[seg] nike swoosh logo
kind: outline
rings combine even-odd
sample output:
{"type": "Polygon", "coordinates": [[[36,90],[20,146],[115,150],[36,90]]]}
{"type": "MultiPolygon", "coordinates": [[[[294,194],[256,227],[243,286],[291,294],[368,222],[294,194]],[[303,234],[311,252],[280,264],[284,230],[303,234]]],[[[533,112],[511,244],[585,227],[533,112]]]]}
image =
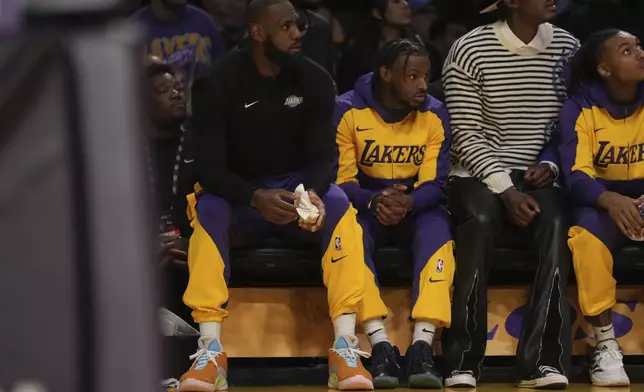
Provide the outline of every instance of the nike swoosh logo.
{"type": "Polygon", "coordinates": [[[422,332],[428,333],[432,333],[432,334],[435,332],[425,329],[427,328],[423,328],[422,332]]]}
{"type": "Polygon", "coordinates": [[[601,333],[606,333],[612,330],[613,329],[611,326],[610,328],[604,329],[601,330],[601,333]]]}
{"type": "Polygon", "coordinates": [[[379,329],[373,332],[369,333],[368,332],[368,337],[371,337],[376,333],[380,332],[382,329],[379,329]]]}
{"type": "Polygon", "coordinates": [[[346,255],[342,257],[335,259],[337,258],[332,258],[331,261],[331,263],[335,263],[347,257],[346,255]]]}
{"type": "Polygon", "coordinates": [[[247,109],[258,103],[260,101],[257,101],[253,102],[249,104],[245,104],[245,108],[247,109]]]}
{"type": "Polygon", "coordinates": [[[195,159],[188,160],[186,159],[185,158],[184,163],[189,164],[195,161],[195,159]]]}
{"type": "Polygon", "coordinates": [[[364,128],[356,127],[356,132],[362,132],[366,131],[373,130],[373,128],[364,128]]]}
{"type": "Polygon", "coordinates": [[[432,283],[444,282],[446,280],[434,280],[432,277],[431,279],[430,277],[429,282],[432,283]]]}
{"type": "Polygon", "coordinates": [[[598,128],[593,131],[596,133],[600,131],[607,129],[605,128],[598,128]]]}

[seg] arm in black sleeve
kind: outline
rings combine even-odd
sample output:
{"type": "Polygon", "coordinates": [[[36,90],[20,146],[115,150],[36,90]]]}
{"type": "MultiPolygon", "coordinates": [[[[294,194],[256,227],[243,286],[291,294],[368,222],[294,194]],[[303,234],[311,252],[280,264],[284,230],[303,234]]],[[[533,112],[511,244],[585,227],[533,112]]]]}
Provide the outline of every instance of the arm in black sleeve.
{"type": "Polygon", "coordinates": [[[237,175],[227,169],[227,157],[225,113],[226,108],[225,87],[219,71],[214,71],[210,77],[195,81],[192,90],[192,107],[193,111],[192,122],[195,144],[195,155],[197,166],[197,179],[205,191],[223,198],[232,204],[239,204],[250,205],[255,188],[237,175]]]}
{"type": "Polygon", "coordinates": [[[329,74],[320,68],[319,74],[309,79],[310,85],[306,99],[307,113],[304,129],[305,135],[304,139],[307,165],[304,172],[305,189],[314,189],[319,196],[324,195],[334,180],[334,172],[333,167],[335,155],[335,139],[336,131],[333,125],[332,120],[335,104],[335,90],[333,81],[329,74]]]}

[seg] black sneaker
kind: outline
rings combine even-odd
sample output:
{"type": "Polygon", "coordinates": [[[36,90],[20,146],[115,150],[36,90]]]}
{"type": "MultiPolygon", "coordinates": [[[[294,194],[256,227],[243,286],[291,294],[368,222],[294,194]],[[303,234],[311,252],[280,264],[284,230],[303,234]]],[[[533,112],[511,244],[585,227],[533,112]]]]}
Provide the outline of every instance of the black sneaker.
{"type": "Polygon", "coordinates": [[[569,383],[568,379],[563,375],[562,375],[558,369],[548,366],[540,366],[536,372],[521,380],[518,385],[519,388],[548,389],[562,390],[567,388],[569,383]]]}
{"type": "Polygon", "coordinates": [[[400,354],[398,348],[392,345],[388,342],[379,342],[372,348],[371,361],[371,365],[369,370],[373,378],[373,384],[375,389],[388,389],[397,388],[399,385],[400,368],[399,363],[400,354]]]}
{"type": "Polygon", "coordinates": [[[405,355],[406,365],[406,374],[408,378],[408,386],[411,388],[436,389],[441,389],[443,385],[441,376],[434,366],[432,347],[423,341],[418,341],[409,347],[405,355]]]}

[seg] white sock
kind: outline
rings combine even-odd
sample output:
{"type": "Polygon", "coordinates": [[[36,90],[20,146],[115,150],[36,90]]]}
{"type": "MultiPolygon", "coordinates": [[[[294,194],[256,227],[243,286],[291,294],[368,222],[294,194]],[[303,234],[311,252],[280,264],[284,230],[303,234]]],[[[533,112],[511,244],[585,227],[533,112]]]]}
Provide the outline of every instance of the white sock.
{"type": "Polygon", "coordinates": [[[356,318],[356,313],[350,314],[344,314],[336,318],[333,322],[334,329],[335,335],[335,339],[341,336],[355,336],[356,318]]]}
{"type": "Polygon", "coordinates": [[[199,325],[202,340],[209,341],[216,340],[220,342],[221,340],[221,328],[222,324],[218,322],[207,322],[201,323],[199,325]]]}
{"type": "Polygon", "coordinates": [[[416,321],[414,327],[413,340],[412,344],[418,341],[423,341],[427,343],[431,346],[432,344],[436,328],[432,323],[421,321],[416,321]]]}
{"type": "Polygon", "coordinates": [[[593,328],[597,342],[597,347],[601,349],[605,347],[611,349],[618,350],[619,346],[615,338],[615,332],[612,323],[607,326],[601,327],[593,327],[593,328]]]}
{"type": "Polygon", "coordinates": [[[381,342],[389,342],[386,332],[385,326],[383,320],[380,318],[364,321],[362,325],[364,331],[372,347],[377,344],[381,342]]]}

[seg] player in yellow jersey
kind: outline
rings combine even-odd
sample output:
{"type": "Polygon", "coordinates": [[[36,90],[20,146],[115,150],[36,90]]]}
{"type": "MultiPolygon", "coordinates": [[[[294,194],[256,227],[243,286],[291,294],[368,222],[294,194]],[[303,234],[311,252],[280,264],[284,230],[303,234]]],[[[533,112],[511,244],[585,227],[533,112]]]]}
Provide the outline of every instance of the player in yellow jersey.
{"type": "Polygon", "coordinates": [[[577,279],[580,308],[593,327],[597,343],[592,358],[590,373],[592,383],[597,386],[626,386],[630,383],[623,366],[621,353],[611,320],[611,308],[616,302],[616,283],[612,275],[614,253],[629,242],[629,238],[642,238],[644,234],[644,222],[638,210],[639,199],[644,193],[644,52],[638,39],[629,33],[612,29],[597,33],[590,37],[573,59],[571,70],[572,79],[569,98],[562,109],[560,122],[562,130],[560,153],[565,181],[571,199],[575,205],[568,244],[573,254],[573,263],[577,279]]]}
{"type": "Polygon", "coordinates": [[[443,104],[427,94],[430,63],[426,49],[421,44],[408,40],[397,40],[386,44],[380,49],[378,65],[374,73],[365,75],[358,80],[354,90],[340,97],[336,103],[335,120],[338,129],[337,138],[339,153],[337,184],[343,189],[359,212],[358,219],[364,231],[365,259],[367,263],[363,307],[357,314],[373,348],[371,371],[376,389],[397,387],[399,376],[408,377],[410,387],[442,388],[442,379],[434,367],[431,345],[436,328],[451,325],[450,292],[454,271],[453,243],[450,232],[450,219],[445,207],[444,185],[449,171],[449,157],[450,137],[447,111],[443,104]],[[406,355],[407,366],[402,375],[399,371],[398,353],[388,340],[383,320],[387,315],[387,308],[381,299],[372,259],[375,248],[392,240],[411,249],[413,254],[412,319],[415,323],[413,341],[406,355]]]}

